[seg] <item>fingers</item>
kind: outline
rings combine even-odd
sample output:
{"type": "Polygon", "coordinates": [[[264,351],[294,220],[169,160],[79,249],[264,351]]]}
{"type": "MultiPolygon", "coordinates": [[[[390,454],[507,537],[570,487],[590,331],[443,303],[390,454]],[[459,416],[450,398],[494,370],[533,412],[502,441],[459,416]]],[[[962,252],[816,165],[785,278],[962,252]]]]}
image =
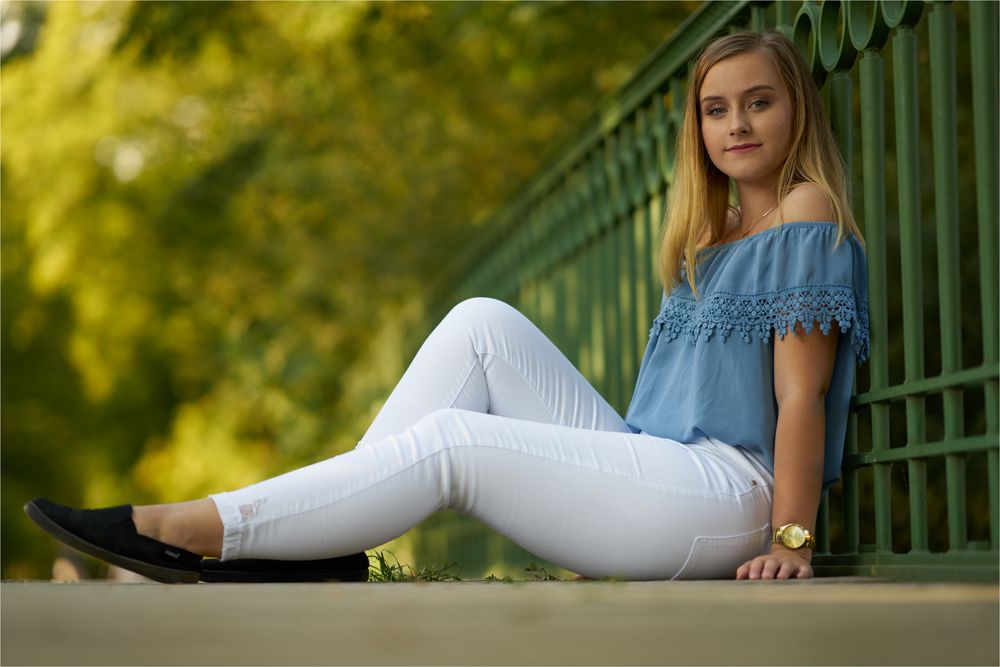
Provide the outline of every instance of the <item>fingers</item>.
{"type": "Polygon", "coordinates": [[[781,558],[771,555],[762,555],[742,564],[736,571],[736,579],[773,579],[808,578],[814,575],[811,566],[799,559],[781,558]]]}
{"type": "Polygon", "coordinates": [[[785,561],[780,564],[775,578],[782,579],[787,579],[795,576],[800,568],[800,565],[789,561],[785,561]]]}
{"type": "Polygon", "coordinates": [[[779,565],[777,559],[770,556],[758,556],[749,562],[748,579],[773,579],[779,565]]]}
{"type": "Polygon", "coordinates": [[[781,562],[774,558],[768,558],[765,562],[760,574],[760,578],[765,579],[773,579],[778,571],[781,564],[781,562]]]}

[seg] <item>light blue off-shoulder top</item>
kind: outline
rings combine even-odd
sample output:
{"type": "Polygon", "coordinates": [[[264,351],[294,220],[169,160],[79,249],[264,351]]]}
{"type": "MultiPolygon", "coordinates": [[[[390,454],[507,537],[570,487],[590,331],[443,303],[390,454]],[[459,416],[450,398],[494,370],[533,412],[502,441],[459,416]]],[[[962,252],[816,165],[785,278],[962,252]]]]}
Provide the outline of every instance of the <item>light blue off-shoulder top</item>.
{"type": "Polygon", "coordinates": [[[824,335],[839,325],[840,334],[831,382],[825,400],[825,448],[823,490],[839,480],[855,369],[869,357],[869,332],[867,270],[864,248],[856,237],[847,234],[835,248],[839,226],[827,221],[788,222],[736,241],[699,250],[696,282],[700,298],[696,301],[687,282],[686,270],[682,262],[681,281],[668,295],[664,293],[659,314],[654,320],[625,421],[631,430],[691,444],[704,436],[749,449],[774,473],[774,444],[778,413],[773,380],[774,332],[783,340],[797,320],[808,333],[818,324],[824,335]]]}

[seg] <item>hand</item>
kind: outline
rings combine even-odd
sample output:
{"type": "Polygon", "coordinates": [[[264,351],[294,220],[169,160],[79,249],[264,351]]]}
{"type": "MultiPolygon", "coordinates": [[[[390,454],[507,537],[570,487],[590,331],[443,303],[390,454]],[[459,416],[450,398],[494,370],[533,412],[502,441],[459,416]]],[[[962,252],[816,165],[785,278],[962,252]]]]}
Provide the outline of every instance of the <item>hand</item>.
{"type": "Polygon", "coordinates": [[[813,572],[810,562],[810,556],[786,548],[782,546],[775,546],[769,554],[758,556],[742,564],[737,570],[736,579],[770,579],[809,578],[813,576],[813,572]]]}

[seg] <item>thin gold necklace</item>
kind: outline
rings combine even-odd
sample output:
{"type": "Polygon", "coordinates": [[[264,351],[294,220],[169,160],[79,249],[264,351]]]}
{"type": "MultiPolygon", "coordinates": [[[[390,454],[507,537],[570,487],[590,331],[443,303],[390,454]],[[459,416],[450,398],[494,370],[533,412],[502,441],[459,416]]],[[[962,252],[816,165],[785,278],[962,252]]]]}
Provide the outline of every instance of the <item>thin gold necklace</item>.
{"type": "Polygon", "coordinates": [[[741,236],[741,238],[745,238],[749,233],[756,225],[758,223],[772,211],[776,208],[777,204],[776,204],[759,217],[756,220],[741,236]]]}

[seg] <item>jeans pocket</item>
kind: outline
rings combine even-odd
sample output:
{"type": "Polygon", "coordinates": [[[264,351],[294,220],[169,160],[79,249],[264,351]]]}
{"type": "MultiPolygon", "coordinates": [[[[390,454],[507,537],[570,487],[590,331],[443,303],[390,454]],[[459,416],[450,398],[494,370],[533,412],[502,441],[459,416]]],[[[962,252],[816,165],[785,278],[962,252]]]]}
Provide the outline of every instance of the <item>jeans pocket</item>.
{"type": "Polygon", "coordinates": [[[765,525],[760,528],[749,532],[730,536],[696,536],[686,561],[671,579],[736,579],[736,569],[746,561],[764,553],[770,538],[770,525],[765,525]]]}

